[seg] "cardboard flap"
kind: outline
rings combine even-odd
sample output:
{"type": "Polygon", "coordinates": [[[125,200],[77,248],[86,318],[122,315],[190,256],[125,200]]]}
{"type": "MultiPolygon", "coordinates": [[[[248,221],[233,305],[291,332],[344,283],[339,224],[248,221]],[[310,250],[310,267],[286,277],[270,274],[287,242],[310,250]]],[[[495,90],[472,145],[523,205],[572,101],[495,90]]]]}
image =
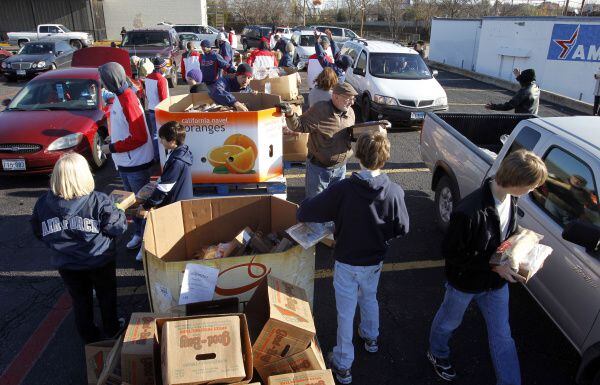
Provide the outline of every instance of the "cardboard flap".
{"type": "MultiPolygon", "coordinates": [[[[151,211],[148,221],[152,223],[152,231],[144,234],[144,244],[154,243],[155,256],[166,261],[173,261],[185,258],[186,252],[185,245],[184,228],[180,201],[151,211]],[[153,235],[155,239],[147,239],[146,235],[149,237],[153,235]]],[[[148,250],[153,247],[145,246],[148,250]]]]}
{"type": "Polygon", "coordinates": [[[296,224],[297,224],[296,213],[297,215],[298,205],[280,198],[272,196],[271,199],[271,231],[283,231],[296,224]]]}
{"type": "Polygon", "coordinates": [[[251,93],[232,93],[236,98],[239,101],[247,105],[250,111],[255,111],[273,108],[278,104],[281,103],[281,98],[279,95],[275,95],[262,93],[255,94],[251,93]]]}

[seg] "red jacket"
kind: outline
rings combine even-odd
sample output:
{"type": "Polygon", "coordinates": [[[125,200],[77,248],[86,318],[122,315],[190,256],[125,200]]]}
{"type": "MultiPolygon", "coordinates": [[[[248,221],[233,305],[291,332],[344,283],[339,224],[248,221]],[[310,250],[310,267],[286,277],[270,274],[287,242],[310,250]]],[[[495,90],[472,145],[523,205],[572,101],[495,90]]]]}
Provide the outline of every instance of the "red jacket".
{"type": "Polygon", "coordinates": [[[169,96],[168,87],[168,83],[165,77],[161,73],[154,71],[148,76],[146,78],[144,82],[145,88],[145,93],[149,111],[150,110],[154,110],[157,104],[158,104],[169,96]]]}
{"type": "Polygon", "coordinates": [[[275,68],[277,65],[278,67],[278,61],[275,55],[272,51],[264,50],[254,50],[250,55],[247,60],[247,62],[251,67],[255,61],[257,57],[262,56],[269,56],[273,58],[275,68]]]}

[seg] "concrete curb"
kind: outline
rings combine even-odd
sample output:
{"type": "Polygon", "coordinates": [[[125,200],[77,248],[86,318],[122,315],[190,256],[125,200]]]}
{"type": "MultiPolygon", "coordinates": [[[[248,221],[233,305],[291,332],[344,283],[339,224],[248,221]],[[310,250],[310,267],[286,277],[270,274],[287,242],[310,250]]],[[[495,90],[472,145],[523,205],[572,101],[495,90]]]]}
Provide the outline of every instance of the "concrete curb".
{"type": "MultiPolygon", "coordinates": [[[[518,84],[487,75],[471,71],[441,63],[433,61],[428,61],[428,63],[432,68],[439,69],[460,75],[505,89],[515,91],[519,88],[518,84]]],[[[563,106],[590,116],[593,109],[593,105],[574,99],[548,91],[542,89],[541,94],[541,100],[563,106]]]]}

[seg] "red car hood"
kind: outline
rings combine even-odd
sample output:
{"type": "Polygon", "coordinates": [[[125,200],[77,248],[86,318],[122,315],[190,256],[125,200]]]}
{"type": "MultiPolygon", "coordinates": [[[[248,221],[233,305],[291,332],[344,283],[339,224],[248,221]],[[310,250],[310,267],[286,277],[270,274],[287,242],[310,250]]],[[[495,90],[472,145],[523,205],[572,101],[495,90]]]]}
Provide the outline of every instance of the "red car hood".
{"type": "Polygon", "coordinates": [[[73,67],[89,67],[96,68],[108,62],[116,62],[122,65],[128,77],[132,77],[132,72],[130,59],[128,51],[120,48],[104,47],[89,47],[87,48],[80,49],[74,52],[71,65],[73,67]]]}
{"type": "Polygon", "coordinates": [[[102,112],[97,110],[84,110],[82,111],[5,111],[0,114],[0,143],[27,143],[38,144],[46,146],[56,139],[69,134],[86,131],[102,116],[102,112]]]}

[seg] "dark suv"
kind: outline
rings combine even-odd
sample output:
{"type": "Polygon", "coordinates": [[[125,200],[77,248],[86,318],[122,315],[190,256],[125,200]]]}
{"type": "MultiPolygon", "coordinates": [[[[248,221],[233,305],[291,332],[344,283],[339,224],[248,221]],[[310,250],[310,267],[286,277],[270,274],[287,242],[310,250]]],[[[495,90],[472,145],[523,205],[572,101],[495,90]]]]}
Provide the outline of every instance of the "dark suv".
{"type": "MultiPolygon", "coordinates": [[[[161,56],[167,60],[167,70],[165,75],[171,89],[177,85],[177,76],[178,72],[177,67],[181,60],[181,56],[182,52],[179,46],[179,39],[176,31],[171,26],[155,26],[142,29],[136,29],[128,31],[124,37],[122,43],[122,48],[128,50],[130,57],[133,56],[152,58],[156,56],[161,56]]],[[[134,68],[134,75],[136,75],[135,70],[134,68]]]]}
{"type": "Polygon", "coordinates": [[[268,39],[270,34],[272,31],[272,27],[264,26],[248,26],[244,28],[241,34],[241,40],[242,46],[244,51],[250,48],[254,48],[258,47],[260,40],[264,37],[268,39]]]}

